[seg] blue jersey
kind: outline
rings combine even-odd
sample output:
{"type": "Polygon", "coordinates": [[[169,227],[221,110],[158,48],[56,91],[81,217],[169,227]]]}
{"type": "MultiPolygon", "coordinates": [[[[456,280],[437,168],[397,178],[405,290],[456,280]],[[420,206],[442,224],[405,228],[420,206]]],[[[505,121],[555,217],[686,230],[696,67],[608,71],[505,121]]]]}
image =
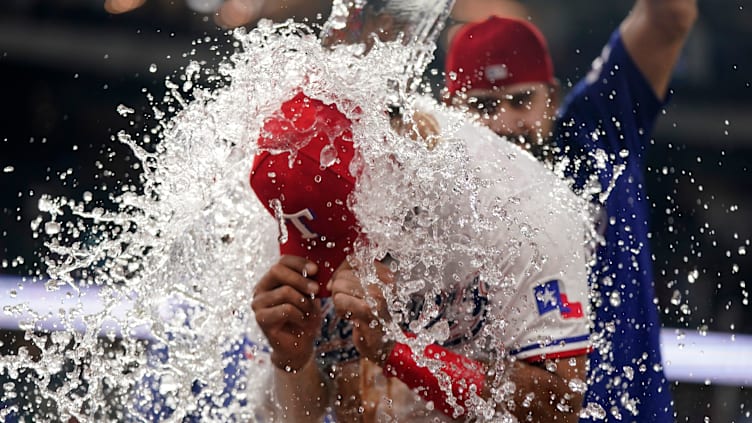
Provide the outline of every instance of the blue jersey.
{"type": "Polygon", "coordinates": [[[628,54],[617,29],[588,74],[566,98],[559,113],[556,130],[556,142],[569,159],[571,172],[580,188],[595,186],[608,195],[602,207],[603,219],[601,227],[605,242],[599,249],[591,281],[595,288],[595,333],[603,337],[605,342],[595,345],[590,357],[591,386],[583,404],[598,403],[606,413],[606,420],[653,422],[674,421],[668,382],[662,369],[659,342],[660,323],[654,297],[654,283],[649,242],[649,204],[646,194],[644,170],[646,149],[654,123],[663,105],[628,54]]]}

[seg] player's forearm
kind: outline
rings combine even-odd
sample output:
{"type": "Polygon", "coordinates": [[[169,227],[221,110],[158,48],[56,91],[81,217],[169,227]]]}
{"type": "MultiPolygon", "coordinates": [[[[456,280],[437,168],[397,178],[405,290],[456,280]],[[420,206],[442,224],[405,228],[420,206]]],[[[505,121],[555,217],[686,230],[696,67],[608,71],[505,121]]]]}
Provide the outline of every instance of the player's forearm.
{"type": "Polygon", "coordinates": [[[690,30],[697,17],[697,0],[638,0],[632,11],[622,24],[620,30],[625,47],[639,70],[650,84],[658,99],[665,98],[674,68],[690,30]]]}
{"type": "Polygon", "coordinates": [[[311,359],[303,368],[295,372],[288,372],[274,367],[274,404],[278,418],[274,421],[287,422],[308,422],[319,421],[324,414],[329,401],[328,386],[324,381],[315,361],[311,359]]]}
{"type": "Polygon", "coordinates": [[[633,13],[637,15],[643,15],[650,25],[663,33],[667,40],[674,41],[682,41],[689,33],[697,18],[698,13],[697,0],[638,0],[635,5],[633,13]]]}
{"type": "Polygon", "coordinates": [[[562,359],[557,365],[557,373],[552,372],[531,364],[521,361],[513,363],[510,377],[516,388],[514,395],[514,409],[510,410],[519,421],[554,422],[577,422],[583,399],[582,389],[572,390],[569,385],[573,381],[572,386],[577,387],[583,386],[585,375],[585,359],[581,357],[572,359],[562,359]],[[573,366],[565,369],[561,366],[573,366]]]}

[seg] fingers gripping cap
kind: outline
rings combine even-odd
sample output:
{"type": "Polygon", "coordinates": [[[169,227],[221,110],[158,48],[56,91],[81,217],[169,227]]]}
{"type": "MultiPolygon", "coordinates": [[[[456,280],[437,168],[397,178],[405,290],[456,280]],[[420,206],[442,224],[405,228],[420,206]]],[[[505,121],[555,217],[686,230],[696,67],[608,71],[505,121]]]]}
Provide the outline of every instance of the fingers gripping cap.
{"type": "Polygon", "coordinates": [[[445,66],[446,86],[450,95],[454,96],[458,90],[489,89],[521,83],[554,83],[553,64],[544,37],[536,27],[527,21],[511,18],[491,17],[485,21],[466,25],[455,36],[448,52],[445,66]]]}
{"type": "Polygon", "coordinates": [[[346,259],[358,234],[357,221],[347,206],[347,200],[354,187],[355,179],[348,170],[354,153],[351,130],[351,121],[333,105],[327,105],[320,101],[308,97],[301,93],[282,105],[281,111],[266,120],[258,142],[260,151],[255,157],[250,177],[251,186],[268,211],[277,219],[280,225],[279,254],[301,256],[317,263],[319,270],[315,278],[320,284],[319,297],[330,296],[325,287],[335,269],[346,259]]]}

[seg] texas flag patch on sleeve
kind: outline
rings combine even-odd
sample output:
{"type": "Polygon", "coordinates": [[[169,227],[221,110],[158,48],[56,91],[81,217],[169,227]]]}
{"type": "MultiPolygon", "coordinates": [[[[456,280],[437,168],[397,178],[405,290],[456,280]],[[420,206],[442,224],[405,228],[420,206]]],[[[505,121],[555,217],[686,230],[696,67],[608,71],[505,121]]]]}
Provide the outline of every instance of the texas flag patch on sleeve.
{"type": "Polygon", "coordinates": [[[563,293],[558,280],[552,280],[534,287],[534,294],[538,312],[541,316],[551,312],[558,311],[564,319],[580,318],[584,317],[583,308],[581,302],[569,302],[566,294],[563,293]]]}

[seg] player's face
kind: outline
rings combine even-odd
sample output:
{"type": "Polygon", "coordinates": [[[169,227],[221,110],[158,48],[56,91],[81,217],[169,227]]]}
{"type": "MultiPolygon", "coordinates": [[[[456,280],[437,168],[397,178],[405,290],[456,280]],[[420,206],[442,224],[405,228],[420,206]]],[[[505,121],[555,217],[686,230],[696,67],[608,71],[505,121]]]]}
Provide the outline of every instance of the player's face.
{"type": "Polygon", "coordinates": [[[538,83],[521,83],[493,89],[476,89],[468,91],[465,95],[455,97],[453,101],[457,104],[464,106],[472,113],[476,114],[482,123],[499,135],[511,138],[521,143],[525,148],[533,149],[548,142],[551,137],[556,108],[556,88],[548,84],[538,83]]]}

